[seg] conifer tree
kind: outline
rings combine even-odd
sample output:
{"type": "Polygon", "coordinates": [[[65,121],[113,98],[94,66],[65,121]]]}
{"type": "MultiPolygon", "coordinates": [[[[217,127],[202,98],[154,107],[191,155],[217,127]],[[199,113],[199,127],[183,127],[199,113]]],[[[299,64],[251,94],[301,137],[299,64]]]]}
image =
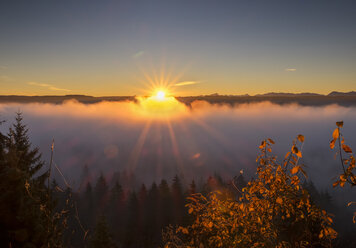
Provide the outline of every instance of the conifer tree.
{"type": "MultiPolygon", "coordinates": [[[[0,169],[1,171],[1,167],[4,166],[4,161],[5,151],[5,147],[6,137],[0,130],[0,169]]],[[[0,121],[0,128],[1,126],[4,122],[5,121],[0,121]]]]}
{"type": "Polygon", "coordinates": [[[87,226],[92,226],[94,223],[95,218],[93,218],[95,205],[94,202],[93,191],[92,186],[90,182],[88,182],[86,186],[84,194],[80,206],[81,211],[79,213],[84,225],[87,226]]]}
{"type": "Polygon", "coordinates": [[[92,181],[92,176],[89,168],[87,164],[85,164],[82,170],[82,173],[80,178],[80,182],[79,191],[87,186],[88,183],[92,181]]]}
{"type": "Polygon", "coordinates": [[[189,187],[190,185],[188,193],[189,195],[192,194],[196,193],[197,192],[197,188],[194,180],[192,180],[191,185],[190,183],[189,187]]]}
{"type": "Polygon", "coordinates": [[[117,246],[113,240],[107,224],[106,219],[105,217],[101,215],[98,220],[95,227],[93,235],[90,241],[90,248],[116,248],[117,246]]]}
{"type": "Polygon", "coordinates": [[[172,190],[173,210],[173,220],[174,220],[172,224],[181,224],[183,219],[183,216],[186,211],[184,211],[185,200],[184,199],[182,185],[180,180],[178,176],[176,175],[173,179],[172,188],[171,186],[172,190]]]}
{"type": "Polygon", "coordinates": [[[41,158],[38,148],[32,148],[28,135],[28,130],[22,121],[22,113],[17,113],[15,122],[9,130],[7,137],[1,135],[2,157],[0,175],[0,192],[2,192],[0,199],[0,209],[1,247],[20,247],[24,246],[33,247],[40,247],[44,246],[59,247],[61,244],[61,232],[58,228],[57,223],[58,218],[54,217],[54,205],[50,197],[51,191],[46,188],[45,181],[48,177],[48,173],[39,174],[44,164],[41,158]]]}
{"type": "Polygon", "coordinates": [[[151,187],[148,193],[147,205],[146,210],[146,217],[147,223],[146,221],[145,231],[148,235],[148,238],[152,244],[153,243],[160,237],[160,228],[159,218],[158,218],[160,214],[159,203],[159,191],[156,182],[152,183],[151,187]]]}
{"type": "Polygon", "coordinates": [[[113,228],[113,233],[117,241],[118,240],[122,240],[125,236],[125,231],[124,233],[125,227],[126,229],[125,222],[127,217],[124,213],[125,209],[125,199],[123,190],[121,184],[120,184],[117,179],[113,187],[110,191],[110,197],[109,201],[108,210],[109,223],[113,228]]]}
{"type": "Polygon", "coordinates": [[[16,117],[15,122],[9,130],[8,137],[8,153],[9,157],[17,168],[26,173],[28,177],[39,184],[43,184],[47,176],[46,173],[42,174],[41,176],[33,177],[44,165],[44,163],[41,159],[41,155],[38,148],[33,148],[29,139],[28,130],[25,124],[23,124],[23,120],[22,113],[17,113],[16,117]]]}
{"type": "Polygon", "coordinates": [[[138,218],[138,234],[140,237],[139,242],[140,240],[140,246],[143,247],[147,247],[147,231],[145,228],[147,224],[150,225],[150,223],[147,223],[147,219],[146,210],[148,194],[147,191],[145,184],[142,184],[140,189],[138,193],[138,214],[137,212],[138,218]]]}
{"type": "Polygon", "coordinates": [[[125,243],[125,247],[130,247],[136,242],[139,235],[138,234],[138,228],[137,230],[138,224],[138,214],[139,206],[137,195],[134,191],[130,194],[129,201],[127,207],[127,215],[128,215],[126,231],[125,243]]]}
{"type": "Polygon", "coordinates": [[[160,184],[159,187],[159,215],[160,219],[159,224],[161,225],[160,228],[162,228],[169,225],[172,221],[172,218],[173,220],[171,209],[172,211],[172,203],[171,192],[168,184],[166,180],[162,179],[160,184]]]}
{"type": "Polygon", "coordinates": [[[98,204],[97,207],[98,213],[101,214],[106,210],[106,208],[108,201],[108,195],[109,191],[108,190],[108,186],[105,178],[102,173],[100,175],[96,183],[94,190],[95,200],[96,204],[98,204]]]}

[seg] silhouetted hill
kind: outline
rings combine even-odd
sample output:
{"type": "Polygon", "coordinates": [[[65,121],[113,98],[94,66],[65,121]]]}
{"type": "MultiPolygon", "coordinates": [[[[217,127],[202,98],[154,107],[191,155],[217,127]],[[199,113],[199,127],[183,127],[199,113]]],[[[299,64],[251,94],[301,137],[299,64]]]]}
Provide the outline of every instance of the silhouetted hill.
{"type": "Polygon", "coordinates": [[[307,93],[292,93],[276,92],[278,93],[274,92],[270,92],[268,93],[255,95],[258,96],[268,96],[266,97],[273,96],[284,96],[288,97],[305,96],[323,96],[320,94],[315,93],[311,93],[305,92],[307,93]]]}
{"type": "Polygon", "coordinates": [[[135,97],[133,96],[115,96],[101,97],[97,97],[82,95],[76,95],[54,96],[28,96],[6,95],[2,95],[4,96],[0,96],[0,103],[11,103],[9,102],[18,103],[32,103],[36,102],[41,103],[48,103],[59,104],[69,100],[75,100],[79,102],[88,104],[93,103],[95,103],[103,101],[135,101],[135,97]]]}
{"type": "Polygon", "coordinates": [[[341,106],[356,106],[356,95],[345,95],[335,96],[323,95],[311,93],[302,93],[298,94],[288,93],[269,93],[261,95],[251,96],[246,95],[236,96],[211,95],[201,96],[177,97],[177,100],[189,106],[195,101],[206,101],[212,104],[228,104],[232,106],[237,104],[252,103],[263,102],[267,101],[272,103],[281,105],[288,104],[298,104],[302,106],[323,106],[333,104],[337,104],[341,106]]]}
{"type": "Polygon", "coordinates": [[[356,96],[356,92],[355,91],[345,92],[346,93],[342,92],[332,91],[334,92],[329,93],[328,96],[356,96]]]}

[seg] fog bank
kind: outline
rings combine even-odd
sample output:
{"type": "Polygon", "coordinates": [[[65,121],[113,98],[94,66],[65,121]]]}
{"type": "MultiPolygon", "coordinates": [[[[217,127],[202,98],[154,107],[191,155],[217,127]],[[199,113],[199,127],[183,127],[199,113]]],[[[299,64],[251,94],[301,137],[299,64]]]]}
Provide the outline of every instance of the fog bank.
{"type": "Polygon", "coordinates": [[[116,171],[132,171],[137,177],[137,181],[149,183],[153,180],[159,180],[163,177],[170,178],[177,174],[185,177],[187,181],[193,178],[199,179],[215,172],[227,177],[236,174],[243,168],[247,178],[254,176],[256,165],[255,159],[258,153],[258,146],[263,139],[272,138],[276,143],[273,149],[281,160],[288,151],[296,135],[303,134],[305,138],[302,163],[306,165],[309,176],[320,188],[329,188],[341,168],[338,161],[334,159],[334,151],[330,151],[329,146],[332,131],[335,127],[335,122],[341,120],[345,122],[343,132],[347,143],[356,149],[356,133],[353,129],[356,125],[356,108],[333,105],[318,107],[310,107],[295,105],[278,105],[267,102],[250,104],[241,104],[233,107],[225,105],[212,105],[206,102],[193,102],[191,109],[182,104],[159,118],[149,113],[143,113],[139,103],[129,102],[102,102],[88,105],[72,101],[68,101],[58,105],[37,103],[21,104],[0,104],[0,117],[7,121],[0,129],[5,132],[14,119],[16,111],[21,111],[28,127],[31,140],[34,145],[39,146],[45,160],[49,160],[51,140],[55,139],[55,149],[54,160],[70,183],[77,186],[80,184],[80,175],[84,165],[88,166],[93,174],[104,173],[108,178],[116,171]]]}

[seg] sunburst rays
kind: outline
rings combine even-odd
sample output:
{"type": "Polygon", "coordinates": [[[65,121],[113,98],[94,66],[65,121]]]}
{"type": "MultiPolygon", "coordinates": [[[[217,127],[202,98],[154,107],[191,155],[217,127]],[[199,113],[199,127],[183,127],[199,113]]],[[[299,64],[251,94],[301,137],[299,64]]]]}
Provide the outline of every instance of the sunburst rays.
{"type": "Polygon", "coordinates": [[[229,161],[225,152],[227,149],[231,150],[231,146],[222,133],[199,118],[195,116],[191,110],[182,103],[177,101],[174,97],[174,89],[183,76],[183,71],[173,77],[173,70],[166,70],[166,66],[162,66],[158,72],[153,67],[149,74],[146,70],[140,68],[143,78],[138,80],[145,87],[139,91],[143,92],[143,96],[138,98],[139,112],[147,117],[147,122],[144,126],[131,153],[128,165],[129,169],[133,172],[137,169],[138,164],[145,166],[144,163],[145,156],[158,156],[154,159],[157,163],[155,171],[158,178],[162,172],[163,166],[169,166],[165,164],[165,156],[172,156],[169,160],[174,161],[175,170],[171,172],[180,175],[183,179],[186,175],[186,164],[195,160],[195,163],[203,167],[201,155],[199,151],[198,143],[188,139],[184,141],[181,137],[177,137],[177,128],[188,131],[182,133],[190,133],[189,125],[185,122],[194,123],[214,141],[218,146],[223,147],[223,152],[220,157],[221,161],[229,161]],[[160,137],[156,141],[157,150],[153,147],[146,149],[143,148],[147,145],[147,135],[155,135],[160,137]],[[192,154],[186,150],[190,148],[185,147],[184,142],[188,142],[195,148],[192,154]],[[148,151],[155,154],[142,154],[143,150],[148,151]],[[164,138],[166,134],[170,144],[164,143],[168,140],[164,138]],[[151,128],[153,123],[156,127],[155,131],[151,128]]]}

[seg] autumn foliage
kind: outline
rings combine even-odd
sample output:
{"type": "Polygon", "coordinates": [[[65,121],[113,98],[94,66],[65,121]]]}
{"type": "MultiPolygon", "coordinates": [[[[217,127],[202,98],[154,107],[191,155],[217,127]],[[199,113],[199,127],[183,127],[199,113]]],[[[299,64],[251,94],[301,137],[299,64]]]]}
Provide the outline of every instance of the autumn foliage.
{"type": "MultiPolygon", "coordinates": [[[[352,150],[349,146],[345,144],[345,140],[341,132],[341,128],[343,127],[343,120],[336,123],[337,129],[336,127],[332,134],[332,139],[330,143],[330,148],[334,150],[336,142],[338,145],[338,150],[337,154],[339,155],[343,173],[338,176],[338,180],[333,183],[333,187],[339,186],[344,187],[346,182],[352,186],[356,186],[356,174],[355,170],[356,166],[355,159],[354,155],[352,154],[352,150]]],[[[356,223],[356,213],[354,211],[353,222],[356,223]]],[[[351,202],[347,204],[349,205],[356,204],[355,202],[351,202]]]]}
{"type": "Polygon", "coordinates": [[[341,132],[341,128],[343,127],[343,123],[341,120],[340,122],[336,122],[337,128],[333,131],[332,138],[333,138],[331,142],[330,143],[330,148],[333,149],[335,148],[335,145],[337,142],[339,150],[338,153],[340,157],[341,165],[342,165],[343,173],[339,175],[339,179],[333,184],[334,187],[339,185],[343,188],[346,182],[353,186],[356,186],[355,162],[355,158],[352,153],[352,149],[347,145],[345,144],[345,140],[341,132]]]}
{"type": "Polygon", "coordinates": [[[312,203],[309,193],[301,187],[301,181],[306,175],[303,166],[298,163],[302,155],[301,149],[304,142],[304,136],[300,135],[293,141],[293,146],[281,164],[277,162],[277,158],[272,153],[273,140],[269,139],[263,141],[259,147],[260,153],[256,160],[258,164],[257,173],[257,178],[250,181],[245,188],[237,189],[242,192],[238,198],[226,198],[222,192],[213,192],[205,196],[201,194],[194,194],[189,197],[188,210],[194,219],[191,225],[183,227],[169,228],[164,235],[166,248],[190,247],[314,247],[331,247],[331,241],[337,234],[332,227],[332,218],[325,212],[312,203]]]}

